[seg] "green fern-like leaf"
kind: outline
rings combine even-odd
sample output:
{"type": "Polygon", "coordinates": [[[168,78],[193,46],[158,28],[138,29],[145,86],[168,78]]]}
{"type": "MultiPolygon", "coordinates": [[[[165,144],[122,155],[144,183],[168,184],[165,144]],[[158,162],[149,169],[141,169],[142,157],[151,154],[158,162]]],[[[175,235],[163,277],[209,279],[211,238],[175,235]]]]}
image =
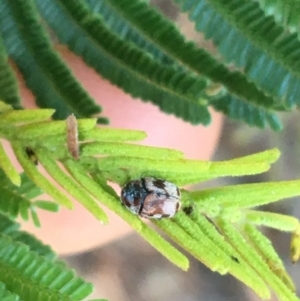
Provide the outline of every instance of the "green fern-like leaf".
{"type": "Polygon", "coordinates": [[[75,79],[71,72],[55,51],[49,40],[44,28],[38,20],[37,12],[33,1],[1,1],[0,6],[0,30],[6,46],[10,55],[23,73],[26,82],[35,95],[37,104],[42,107],[56,108],[55,118],[64,119],[73,112],[79,117],[89,116],[99,113],[101,110],[99,106],[95,104],[93,100],[75,79]]]}
{"type": "MultiPolygon", "coordinates": [[[[256,83],[259,87],[275,98],[277,105],[292,107],[299,103],[299,77],[291,73],[288,69],[262,49],[257,46],[254,42],[246,37],[237,27],[233,25],[221,14],[206,0],[197,0],[186,2],[187,1],[176,0],[184,11],[188,12],[190,19],[195,22],[196,29],[204,33],[207,39],[211,39],[218,48],[219,51],[229,64],[233,62],[236,66],[242,68],[252,81],[256,83]]],[[[248,111],[245,116],[252,116],[248,111]]],[[[254,11],[252,15],[257,15],[254,11]]]]}
{"type": "MultiPolygon", "coordinates": [[[[277,101],[278,95],[273,94],[274,98],[265,95],[242,74],[236,71],[231,72],[202,49],[197,48],[194,44],[185,40],[173,24],[151,7],[141,1],[100,1],[86,0],[87,6],[84,1],[57,1],[37,1],[41,14],[56,32],[59,38],[75,52],[81,55],[85,61],[104,76],[135,96],[154,103],[167,113],[171,113],[195,124],[199,123],[208,124],[211,120],[206,106],[211,105],[235,119],[243,120],[250,124],[263,128],[268,124],[277,131],[281,126],[279,120],[274,114],[276,110],[286,108],[277,101]],[[213,94],[209,92],[216,82],[226,87],[213,94]],[[168,39],[166,35],[172,35],[173,39],[168,39]]],[[[12,3],[4,1],[2,5],[2,35],[9,53],[22,71],[28,84],[35,94],[39,105],[57,107],[56,117],[65,118],[72,110],[79,116],[88,116],[99,112],[99,108],[92,105],[92,101],[77,83],[54,50],[41,23],[38,22],[38,15],[33,2],[12,3]],[[21,30],[26,24],[32,32],[21,30]],[[4,24],[12,24],[5,28],[4,24]],[[20,23],[24,26],[16,26],[20,23]]],[[[298,93],[293,87],[297,87],[295,80],[289,90],[294,96],[298,93]]],[[[274,85],[279,93],[283,93],[279,85],[274,85]]],[[[292,105],[294,100],[290,96],[288,105],[292,105]]]]}
{"type": "MultiPolygon", "coordinates": [[[[197,28],[214,41],[225,60],[243,68],[244,74],[225,65],[192,42],[185,40],[173,23],[164,17],[146,1],[130,0],[119,1],[115,0],[45,1],[6,1],[1,1],[0,12],[0,32],[6,48],[0,46],[3,59],[3,78],[10,79],[10,84],[4,86],[3,92],[12,89],[13,102],[17,101],[17,91],[13,75],[7,64],[6,50],[22,72],[26,82],[35,95],[39,106],[57,108],[55,117],[63,119],[73,112],[79,117],[89,116],[99,113],[100,109],[86,92],[78,83],[55,50],[46,32],[43,20],[40,21],[39,13],[54,30],[60,40],[81,57],[101,74],[134,96],[152,102],[167,113],[174,114],[181,118],[194,124],[210,124],[210,115],[207,107],[212,106],[232,118],[245,121],[250,125],[264,128],[267,124],[277,131],[282,127],[275,111],[289,110],[298,104],[299,72],[297,53],[299,42],[296,35],[287,33],[284,26],[289,26],[295,30],[295,19],[291,11],[294,0],[282,7],[280,0],[252,2],[232,0],[226,3],[219,0],[184,1],[176,0],[195,22],[197,28]],[[263,9],[272,11],[277,18],[277,24],[271,17],[265,16],[263,9]],[[281,7],[285,8],[285,13],[275,13],[281,7]],[[199,17],[204,11],[205,17],[199,17]]],[[[97,122],[105,122],[104,118],[100,117],[97,122]]]]}
{"type": "MultiPolygon", "coordinates": [[[[37,196],[42,194],[42,190],[38,187],[24,174],[21,175],[21,184],[19,187],[12,184],[10,181],[0,169],[0,192],[1,196],[0,203],[0,212],[4,213],[13,218],[16,218],[19,214],[26,222],[29,218],[29,214],[34,214],[37,206],[31,199],[37,196]]],[[[58,209],[56,204],[52,203],[52,210],[57,211],[58,209]]],[[[38,204],[41,209],[43,201],[38,204]]],[[[39,226],[39,220],[36,220],[36,225],[39,226]]]]}
{"type": "Polygon", "coordinates": [[[4,283],[9,290],[12,290],[18,294],[22,300],[33,300],[37,301],[58,300],[81,300],[91,293],[92,286],[76,276],[73,271],[67,270],[60,265],[41,257],[34,252],[30,251],[28,247],[23,244],[14,241],[6,235],[0,234],[0,281],[4,283]]]}
{"type": "MultiPolygon", "coordinates": [[[[163,255],[183,270],[187,270],[189,265],[188,259],[178,249],[168,242],[140,218],[122,206],[119,197],[108,183],[113,182],[123,185],[131,180],[147,176],[161,178],[180,186],[226,176],[236,176],[261,173],[269,169],[270,165],[278,159],[280,153],[275,149],[256,154],[221,162],[209,162],[185,159],[182,153],[178,151],[145,146],[129,143],[125,140],[137,140],[144,137],[140,132],[128,131],[121,141],[116,141],[118,136],[123,135],[125,130],[99,129],[95,127],[95,120],[78,120],[79,144],[79,159],[74,159],[66,145],[66,123],[62,121],[44,121],[46,113],[36,109],[37,122],[15,123],[14,111],[3,114],[3,121],[0,125],[0,133],[11,142],[14,151],[26,174],[39,186],[50,193],[56,202],[64,204],[73,204],[59,189],[54,193],[24,150],[24,146],[29,144],[36,156],[40,165],[44,166],[55,182],[66,188],[71,195],[80,196],[80,202],[101,221],[107,222],[107,218],[99,207],[98,202],[117,214],[163,255]]],[[[300,195],[299,180],[269,183],[260,183],[222,187],[196,191],[189,191],[182,189],[182,208],[172,219],[150,220],[158,227],[176,244],[192,255],[212,270],[224,274],[229,273],[247,285],[263,299],[270,298],[271,290],[275,292],[279,300],[299,301],[294,291],[294,285],[278,256],[268,240],[255,227],[264,226],[293,233],[291,248],[293,262],[299,258],[298,246],[300,223],[298,219],[284,215],[252,209],[284,198],[300,195]]],[[[24,257],[26,253],[46,259],[48,250],[37,244],[34,238],[18,233],[15,225],[4,219],[3,226],[5,233],[0,236],[0,280],[7,285],[16,275],[8,271],[16,268],[14,262],[10,262],[14,256],[3,256],[5,270],[1,271],[1,247],[4,248],[3,254],[7,254],[9,247],[19,249],[28,243],[35,252],[28,250],[16,251],[24,257]]],[[[39,288],[29,286],[28,281],[35,281],[36,274],[28,274],[27,285],[23,285],[23,278],[17,280],[14,291],[22,297],[25,290],[34,296],[39,288]]],[[[39,206],[49,208],[49,204],[43,204],[38,201],[39,206]]],[[[61,294],[60,288],[56,287],[54,294],[61,294]]],[[[28,261],[35,261],[35,257],[29,257],[28,261]]],[[[23,275],[19,269],[17,275],[23,275]]],[[[23,114],[24,120],[29,116],[23,114]]],[[[45,268],[51,269],[47,264],[45,268]]]]}
{"type": "Polygon", "coordinates": [[[14,241],[22,243],[26,245],[30,248],[31,251],[33,251],[39,255],[44,257],[48,259],[48,260],[52,260],[56,259],[56,255],[53,251],[50,246],[44,244],[37,239],[32,235],[26,232],[22,231],[19,230],[20,226],[15,222],[10,219],[4,215],[0,213],[0,233],[4,234],[4,235],[8,236],[14,241]]]}
{"type": "Polygon", "coordinates": [[[275,23],[274,19],[271,17],[265,17],[264,12],[260,9],[259,5],[256,1],[236,0],[225,1],[219,0],[209,0],[212,6],[218,11],[232,24],[233,24],[250,39],[254,44],[263,49],[284,66],[293,73],[298,76],[300,75],[300,62],[298,57],[298,53],[300,46],[300,42],[295,34],[291,35],[286,34],[284,28],[275,23]]]}

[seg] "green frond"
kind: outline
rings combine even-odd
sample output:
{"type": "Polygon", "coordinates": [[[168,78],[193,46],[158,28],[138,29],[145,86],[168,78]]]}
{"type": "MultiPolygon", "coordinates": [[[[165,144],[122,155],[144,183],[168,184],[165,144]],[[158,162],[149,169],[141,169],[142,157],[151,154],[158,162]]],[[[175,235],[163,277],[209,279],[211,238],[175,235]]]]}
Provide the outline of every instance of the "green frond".
{"type": "Polygon", "coordinates": [[[21,107],[20,102],[20,96],[19,94],[17,81],[13,71],[10,65],[9,64],[9,59],[4,45],[1,36],[0,39],[0,100],[12,106],[16,109],[21,107]]]}
{"type": "Polygon", "coordinates": [[[262,10],[266,13],[264,14],[273,16],[276,22],[282,26],[289,29],[290,32],[299,34],[299,14],[300,4],[298,0],[258,0],[258,4],[259,3],[262,10]]]}
{"type": "Polygon", "coordinates": [[[10,237],[13,241],[19,242],[24,244],[28,246],[30,250],[35,252],[41,256],[42,256],[48,259],[48,260],[52,260],[56,259],[56,255],[50,247],[50,246],[44,244],[32,235],[26,232],[22,231],[19,230],[20,226],[19,224],[13,221],[4,215],[0,213],[0,233],[10,237]]]}
{"type": "Polygon", "coordinates": [[[35,95],[37,104],[42,107],[53,108],[57,109],[54,118],[64,119],[73,112],[79,117],[87,117],[101,112],[101,109],[81,86],[72,74],[70,70],[62,60],[52,46],[45,30],[39,20],[38,12],[35,7],[34,1],[6,1],[1,1],[0,8],[0,30],[5,44],[9,54],[17,64],[23,75],[27,85],[35,95]]]}
{"type": "Polygon", "coordinates": [[[76,276],[72,270],[68,270],[61,265],[40,256],[34,252],[30,251],[28,247],[23,244],[14,241],[6,235],[0,234],[0,281],[6,285],[7,289],[12,290],[25,300],[45,301],[49,300],[59,300],[63,301],[72,300],[82,300],[91,293],[92,289],[91,284],[86,283],[80,278],[76,276]]]}
{"type": "Polygon", "coordinates": [[[128,170],[128,176],[130,176],[130,171],[139,172],[141,177],[144,173],[156,177],[166,178],[178,185],[187,185],[193,183],[198,183],[202,181],[206,181],[213,178],[228,176],[236,176],[258,174],[266,171],[269,169],[270,165],[265,162],[259,162],[243,163],[242,160],[237,162],[233,161],[219,162],[210,162],[197,160],[179,159],[155,159],[154,156],[150,159],[140,153],[138,157],[131,157],[130,155],[122,156],[108,156],[97,159],[97,164],[99,169],[104,172],[118,171],[122,174],[122,170],[128,170]]]}
{"type": "Polygon", "coordinates": [[[40,11],[44,18],[55,31],[62,42],[66,43],[74,52],[83,57],[86,63],[97,70],[100,74],[111,81],[116,84],[134,97],[140,97],[146,101],[149,100],[161,108],[164,112],[175,115],[194,124],[200,123],[207,124],[210,122],[210,115],[207,109],[206,101],[202,99],[206,88],[206,79],[198,77],[193,73],[185,73],[174,66],[161,63],[156,60],[149,54],[139,48],[132,43],[121,39],[120,37],[106,27],[104,21],[98,16],[91,13],[83,1],[57,1],[38,1],[40,11]],[[67,28],[73,30],[64,30],[67,28]]]}
{"type": "MultiPolygon", "coordinates": [[[[55,203],[37,200],[26,203],[27,197],[36,198],[42,192],[36,189],[36,184],[51,196],[55,202],[71,207],[72,203],[68,197],[42,175],[38,169],[42,166],[52,179],[80,202],[101,221],[107,222],[107,217],[99,206],[101,204],[118,215],[164,256],[181,269],[187,270],[190,262],[178,249],[168,242],[140,218],[125,208],[114,190],[108,183],[112,182],[123,185],[132,179],[149,176],[161,178],[181,186],[225,176],[237,176],[260,173],[269,169],[271,164],[277,160],[280,154],[278,150],[273,149],[256,154],[220,162],[211,162],[185,159],[181,152],[168,149],[143,146],[128,142],[142,139],[146,135],[139,131],[104,129],[97,128],[94,120],[78,120],[80,154],[79,159],[74,159],[66,147],[67,133],[66,121],[44,121],[38,117],[36,122],[21,124],[16,123],[17,118],[10,112],[10,120],[0,124],[0,133],[11,142],[15,154],[28,178],[23,182],[23,174],[20,187],[13,185],[3,171],[0,183],[12,194],[21,195],[24,209],[32,206],[32,219],[37,221],[37,208],[56,211],[55,203]],[[24,149],[29,145],[40,163],[35,166],[24,149]]],[[[273,290],[280,300],[298,300],[294,293],[294,285],[270,242],[256,227],[265,226],[292,233],[291,246],[291,258],[295,263],[300,257],[299,220],[294,217],[252,209],[256,207],[290,197],[300,195],[299,180],[248,184],[212,188],[196,191],[181,190],[182,194],[181,201],[182,207],[172,219],[150,220],[153,224],[165,232],[169,238],[212,270],[222,274],[229,273],[247,285],[262,298],[269,298],[273,290]]],[[[26,260],[25,252],[51,261],[55,259],[47,247],[39,243],[34,237],[18,231],[18,226],[6,217],[0,215],[0,260],[0,281],[7,285],[15,275],[8,271],[10,265],[5,262],[5,270],[1,270],[1,248],[5,248],[12,244],[24,258],[24,263],[35,262],[36,257],[26,260]],[[29,245],[25,251],[19,251],[19,247],[29,245]]],[[[38,282],[32,287],[31,266],[24,276],[19,270],[15,286],[19,289],[12,291],[22,297],[25,290],[34,296],[38,290],[38,282]]],[[[28,219],[28,211],[21,208],[18,212],[28,219]]],[[[16,211],[13,201],[7,203],[16,211]]],[[[7,255],[4,260],[17,257],[7,255]]],[[[45,263],[40,269],[49,268],[45,263]]],[[[62,296],[61,300],[70,300],[62,296]]],[[[51,289],[57,288],[49,284],[51,289]]],[[[59,289],[53,293],[59,294],[59,289]]]]}
{"type": "MultiPolygon", "coordinates": [[[[15,218],[20,215],[26,222],[29,218],[29,214],[35,215],[36,207],[40,208],[43,207],[44,202],[42,201],[36,204],[35,202],[31,201],[31,199],[37,196],[42,194],[42,190],[33,183],[26,175],[27,174],[22,174],[20,178],[20,186],[16,186],[5,176],[4,172],[0,168],[0,192],[1,196],[0,203],[0,212],[4,213],[12,218],[15,218]]],[[[56,204],[51,203],[51,209],[55,211],[59,210],[58,209],[56,204]]],[[[35,225],[39,226],[39,222],[37,219],[35,225]]],[[[42,209],[48,210],[47,205],[42,209]]]]}
{"type": "MultiPolygon", "coordinates": [[[[207,0],[191,0],[187,2],[182,0],[176,0],[183,10],[188,13],[190,19],[195,22],[195,28],[203,33],[207,39],[211,39],[217,47],[223,58],[229,63],[234,63],[236,67],[242,68],[249,78],[255,83],[264,91],[274,97],[274,104],[290,108],[299,103],[300,83],[300,78],[274,58],[267,52],[260,48],[249,38],[240,31],[238,27],[228,21],[226,16],[223,15],[213,7],[213,3],[207,0]]],[[[252,2],[247,1],[246,6],[250,5],[249,12],[249,16],[255,16],[255,22],[264,23],[268,24],[268,20],[261,15],[260,22],[256,20],[258,7],[252,2]],[[255,10],[252,6],[256,6],[255,10]]],[[[245,116],[249,116],[251,108],[245,111],[245,116]]],[[[239,1],[238,6],[244,13],[243,7],[239,1]]],[[[245,20],[248,14],[248,10],[243,17],[245,20]]],[[[253,17],[249,22],[254,22],[253,17]]],[[[233,102],[232,107],[237,107],[233,102]]],[[[250,23],[248,26],[252,29],[250,23]]],[[[239,108],[236,108],[237,113],[239,108]]],[[[264,121],[263,115],[261,117],[264,121]]]]}
{"type": "MultiPolygon", "coordinates": [[[[263,128],[264,125],[260,119],[273,120],[268,115],[274,115],[271,107],[276,101],[262,93],[240,73],[236,72],[231,72],[223,65],[219,63],[211,56],[202,49],[197,48],[192,42],[186,42],[175,26],[169,21],[162,17],[158,12],[139,1],[118,1],[112,0],[104,5],[96,6],[98,11],[102,12],[101,16],[105,19],[108,13],[112,14],[111,18],[121,15],[121,20],[124,19],[125,25],[119,33],[122,37],[124,34],[126,38],[131,39],[132,31],[137,31],[145,40],[140,47],[148,51],[148,45],[153,45],[157,48],[169,58],[169,64],[179,64],[188,72],[195,71],[198,76],[203,75],[212,80],[222,84],[231,92],[236,95],[218,95],[218,97],[209,97],[208,92],[203,99],[206,99],[218,109],[228,114],[232,118],[245,120],[245,116],[247,116],[246,120],[250,125],[254,124],[263,128]],[[116,16],[111,12],[116,12],[116,16]],[[168,38],[172,35],[172,39],[168,38]]],[[[94,3],[93,0],[87,2],[94,3]]],[[[110,26],[115,29],[116,26],[110,26]]],[[[139,45],[139,38],[137,44],[139,45]]]]}
{"type": "Polygon", "coordinates": [[[274,19],[271,17],[266,17],[256,1],[238,0],[223,1],[219,0],[209,0],[212,6],[226,18],[226,20],[235,26],[248,38],[255,44],[271,55],[275,59],[293,73],[299,76],[300,74],[300,62],[298,58],[300,45],[300,42],[295,34],[291,35],[286,34],[284,28],[275,23],[274,19]]]}
{"type": "MultiPolygon", "coordinates": [[[[298,105],[300,66],[298,59],[298,51],[300,44],[297,35],[298,31],[297,2],[292,0],[285,3],[279,0],[239,1],[201,0],[177,1],[196,23],[196,27],[215,43],[220,53],[227,63],[233,62],[236,66],[227,66],[192,42],[186,40],[173,23],[144,1],[136,0],[119,0],[41,1],[11,1],[5,0],[0,3],[0,31],[4,44],[0,46],[0,63],[2,71],[0,75],[0,97],[17,107],[19,98],[16,81],[8,61],[7,53],[15,62],[23,74],[27,85],[36,96],[38,105],[57,108],[55,117],[64,118],[73,111],[79,118],[100,113],[100,108],[80,85],[57,53],[48,36],[44,21],[52,27],[60,40],[81,57],[98,72],[133,96],[153,103],[167,113],[175,115],[194,124],[210,124],[210,115],[207,107],[211,106],[234,119],[246,121],[249,125],[263,128],[269,125],[275,130],[281,130],[281,124],[275,112],[291,109],[298,105]],[[287,28],[296,33],[290,35],[287,28]],[[45,20],[40,21],[40,13],[45,20]]],[[[97,122],[106,122],[103,117],[99,117],[97,122]]]]}

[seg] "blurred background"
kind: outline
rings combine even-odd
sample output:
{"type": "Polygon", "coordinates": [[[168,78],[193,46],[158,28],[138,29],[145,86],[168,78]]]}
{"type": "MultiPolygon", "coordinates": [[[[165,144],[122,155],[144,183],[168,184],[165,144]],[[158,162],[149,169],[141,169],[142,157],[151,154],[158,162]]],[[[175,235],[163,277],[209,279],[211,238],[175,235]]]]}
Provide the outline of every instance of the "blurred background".
{"type": "MultiPolygon", "coordinates": [[[[223,301],[227,300],[240,301],[255,301],[260,299],[231,276],[222,276],[209,270],[203,265],[190,257],[190,268],[188,272],[184,272],[174,266],[135,233],[124,238],[100,248],[85,253],[64,258],[70,266],[76,269],[80,275],[95,285],[95,292],[88,298],[106,298],[111,301],[145,301],[163,301],[167,300],[178,301],[223,301]]],[[[299,178],[300,156],[300,126],[296,112],[281,116],[285,129],[280,133],[275,133],[268,130],[259,130],[237,122],[225,120],[221,138],[214,155],[213,160],[223,160],[246,155],[276,147],[280,149],[282,153],[280,160],[274,165],[269,172],[258,176],[239,178],[228,178],[208,183],[203,188],[210,186],[227,185],[265,181],[275,181],[299,178]]],[[[294,280],[296,287],[300,288],[300,270],[299,265],[292,265],[289,259],[289,250],[290,234],[264,229],[266,233],[273,243],[276,249],[285,263],[288,271],[294,280]]],[[[193,25],[189,23],[185,16],[179,15],[172,1],[162,0],[151,1],[156,5],[168,16],[178,22],[180,27],[185,34],[213,51],[213,46],[203,40],[201,36],[193,32],[193,25]]],[[[300,209],[297,199],[290,199],[265,207],[265,210],[284,213],[300,218],[300,209]]],[[[277,300],[274,296],[272,300],[277,300]]]]}

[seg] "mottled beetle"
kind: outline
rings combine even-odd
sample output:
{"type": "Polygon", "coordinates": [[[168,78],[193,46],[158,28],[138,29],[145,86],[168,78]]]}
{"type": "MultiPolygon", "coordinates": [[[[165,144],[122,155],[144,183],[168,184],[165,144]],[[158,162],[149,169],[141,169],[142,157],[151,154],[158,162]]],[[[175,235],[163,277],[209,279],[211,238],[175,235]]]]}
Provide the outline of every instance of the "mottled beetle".
{"type": "Polygon", "coordinates": [[[146,177],[131,181],[122,188],[121,195],[121,199],[124,205],[133,213],[145,218],[155,218],[157,219],[165,217],[173,217],[179,209],[181,204],[180,201],[180,191],[176,185],[161,179],[159,179],[152,177],[146,177]]]}

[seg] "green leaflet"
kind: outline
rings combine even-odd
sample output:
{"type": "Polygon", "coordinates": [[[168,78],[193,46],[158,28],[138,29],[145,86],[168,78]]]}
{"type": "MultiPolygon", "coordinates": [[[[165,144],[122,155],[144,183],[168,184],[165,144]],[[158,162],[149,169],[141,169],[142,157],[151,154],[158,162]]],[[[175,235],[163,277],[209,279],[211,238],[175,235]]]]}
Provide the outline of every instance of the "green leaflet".
{"type": "Polygon", "coordinates": [[[144,139],[148,136],[145,132],[136,130],[131,130],[129,131],[125,129],[106,128],[104,129],[98,128],[94,128],[87,131],[80,131],[79,134],[79,139],[82,140],[92,140],[99,141],[116,142],[135,141],[139,141],[144,139]]]}
{"type": "Polygon", "coordinates": [[[80,152],[82,156],[92,156],[102,154],[100,155],[120,156],[125,155],[135,157],[149,158],[155,159],[170,160],[179,159],[183,158],[184,154],[180,151],[165,148],[161,148],[146,146],[130,144],[111,142],[94,142],[90,143],[82,144],[80,152]]]}
{"type": "Polygon", "coordinates": [[[239,176],[249,174],[254,174],[261,173],[269,169],[269,165],[264,162],[249,163],[237,162],[229,160],[225,162],[210,162],[197,160],[179,159],[167,159],[159,158],[150,159],[146,157],[134,157],[130,156],[109,156],[100,158],[97,160],[99,170],[106,172],[110,172],[116,170],[120,171],[125,170],[129,170],[128,176],[130,174],[130,170],[139,171],[140,176],[149,175],[157,177],[166,178],[178,185],[187,185],[193,183],[197,183],[218,177],[231,176],[239,176]]]}
{"type": "Polygon", "coordinates": [[[9,54],[16,63],[22,72],[27,84],[36,96],[36,101],[39,106],[56,109],[55,118],[64,119],[73,112],[79,117],[87,117],[100,112],[100,107],[94,103],[92,99],[76,80],[69,69],[55,51],[49,40],[46,32],[38,20],[38,15],[33,1],[5,1],[0,2],[0,30],[9,54]]]}
{"type": "Polygon", "coordinates": [[[241,209],[259,206],[290,197],[296,196],[300,194],[300,183],[299,179],[294,181],[286,181],[263,183],[246,184],[222,187],[214,188],[201,191],[190,192],[191,197],[197,202],[203,204],[211,202],[213,200],[215,204],[221,204],[223,207],[232,209],[235,208],[241,209]]]}
{"type": "Polygon", "coordinates": [[[54,212],[58,212],[59,207],[58,206],[56,203],[50,201],[46,201],[39,200],[35,201],[34,200],[34,205],[38,208],[49,211],[54,212]]]}
{"type": "Polygon", "coordinates": [[[232,159],[231,162],[240,163],[254,163],[263,162],[269,164],[271,164],[275,162],[279,159],[280,155],[280,151],[277,149],[276,148],[267,150],[261,152],[232,159]]]}
{"type": "Polygon", "coordinates": [[[21,181],[20,177],[16,169],[13,165],[5,150],[3,145],[1,141],[0,142],[0,167],[13,184],[20,187],[21,181]]]}
{"type": "Polygon", "coordinates": [[[282,214],[278,214],[271,212],[267,212],[250,210],[246,212],[246,218],[250,223],[254,225],[265,226],[270,227],[274,229],[278,229],[282,231],[285,231],[292,232],[296,230],[299,224],[299,223],[298,219],[290,216],[287,216],[282,214]]]}
{"type": "MultiPolygon", "coordinates": [[[[59,121],[54,123],[50,121],[41,122],[37,123],[32,123],[21,125],[18,129],[22,131],[22,136],[21,134],[20,139],[24,141],[24,143],[29,143],[33,138],[38,141],[39,140],[44,140],[44,143],[50,145],[54,143],[61,143],[65,142],[66,138],[66,121],[59,121]],[[46,142],[45,140],[46,136],[46,142]],[[48,140],[49,137],[49,142],[48,140]]],[[[82,119],[78,121],[78,129],[83,132],[88,131],[95,127],[96,121],[95,119],[82,119]]]]}
{"type": "Polygon", "coordinates": [[[1,115],[1,120],[0,122],[6,124],[19,124],[28,123],[39,122],[49,120],[54,113],[56,111],[52,109],[44,109],[39,111],[39,115],[33,110],[31,110],[9,111],[2,114],[1,115]]]}

